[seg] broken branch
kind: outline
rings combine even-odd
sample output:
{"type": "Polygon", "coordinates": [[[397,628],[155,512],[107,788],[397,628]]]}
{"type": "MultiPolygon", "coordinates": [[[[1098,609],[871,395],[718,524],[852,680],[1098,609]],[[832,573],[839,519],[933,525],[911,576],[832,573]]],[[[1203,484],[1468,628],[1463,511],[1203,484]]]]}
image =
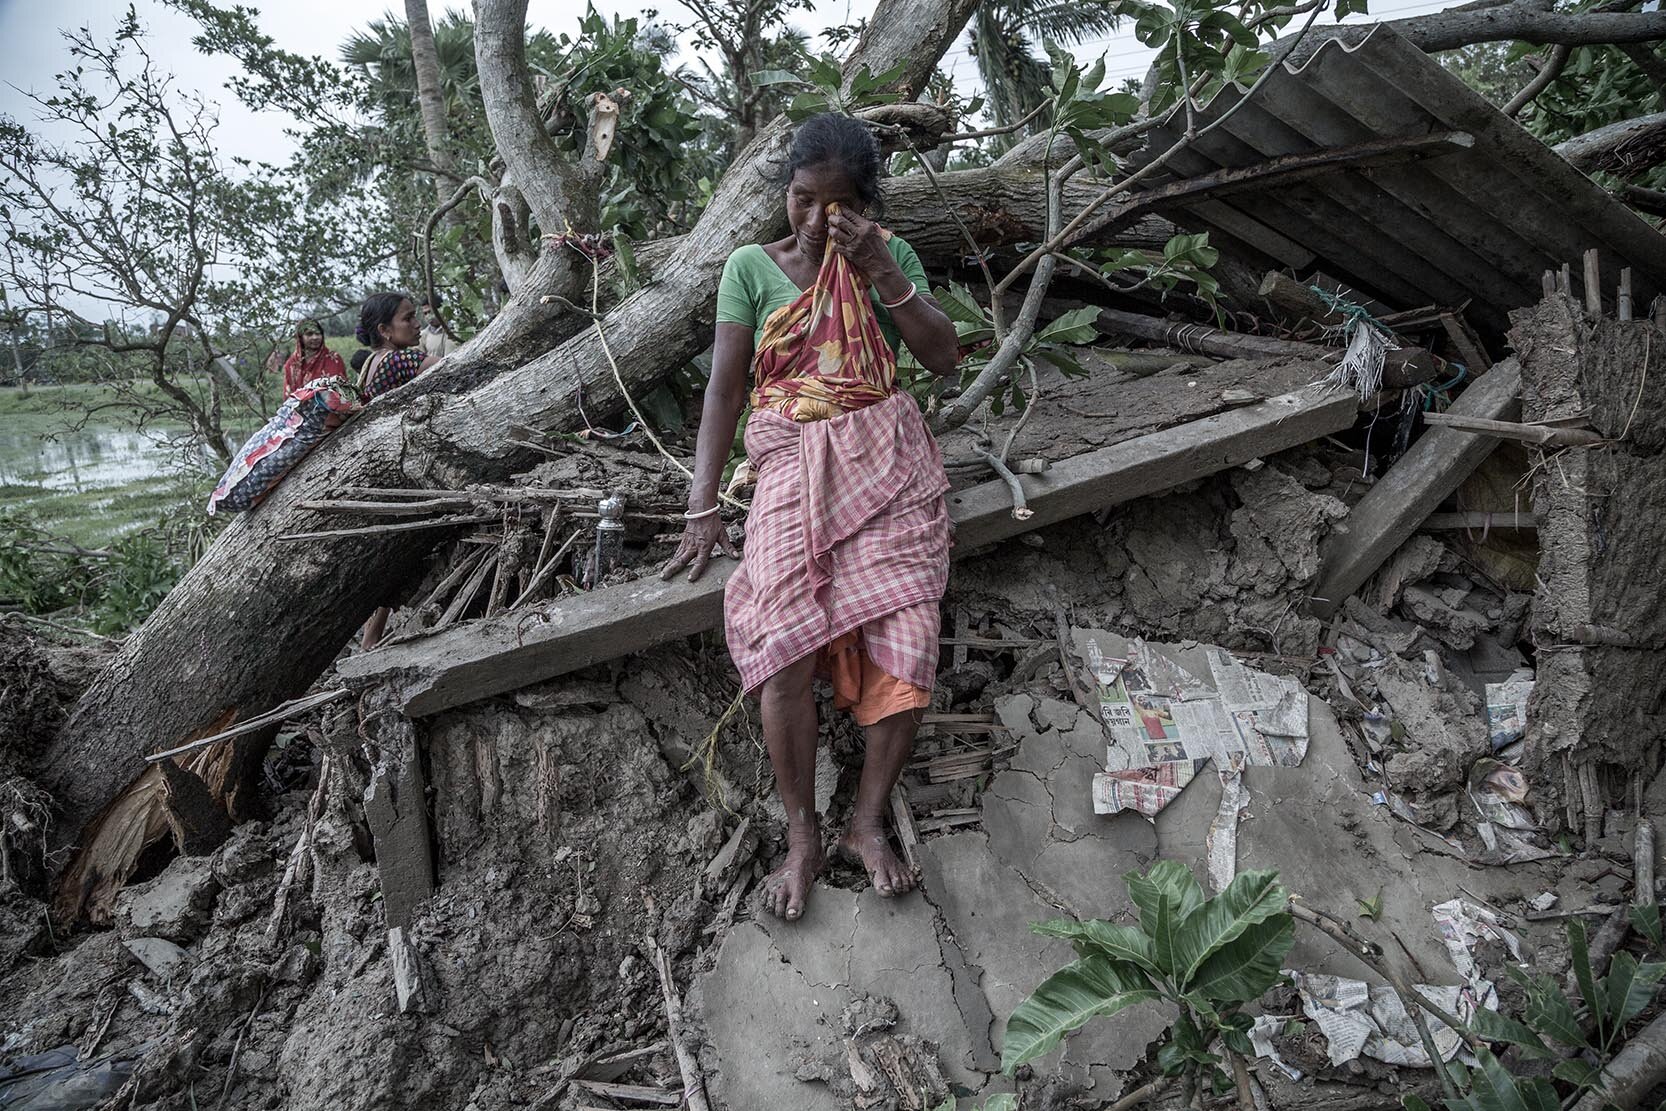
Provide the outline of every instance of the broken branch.
{"type": "Polygon", "coordinates": [[[345,696],[349,692],[343,688],[335,688],[289,701],[229,729],[162,752],[146,755],[145,761],[152,764],[277,724],[293,715],[305,712],[345,696]]]}

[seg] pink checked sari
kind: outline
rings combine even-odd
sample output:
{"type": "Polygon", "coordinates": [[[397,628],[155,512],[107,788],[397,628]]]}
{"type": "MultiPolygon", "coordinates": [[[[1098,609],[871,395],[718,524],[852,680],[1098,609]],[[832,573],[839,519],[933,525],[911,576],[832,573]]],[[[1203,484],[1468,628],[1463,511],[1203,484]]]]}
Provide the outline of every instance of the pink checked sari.
{"type": "Polygon", "coordinates": [[[744,561],[726,587],[725,620],[728,645],[746,690],[754,691],[772,674],[811,654],[859,639],[861,649],[882,672],[928,693],[935,682],[940,618],[937,607],[947,583],[950,528],[943,495],[949,487],[939,452],[912,397],[895,391],[896,358],[882,336],[863,279],[830,245],[813,286],[768,319],[753,364],[755,383],[745,442],[758,481],[748,518],[744,561]]]}

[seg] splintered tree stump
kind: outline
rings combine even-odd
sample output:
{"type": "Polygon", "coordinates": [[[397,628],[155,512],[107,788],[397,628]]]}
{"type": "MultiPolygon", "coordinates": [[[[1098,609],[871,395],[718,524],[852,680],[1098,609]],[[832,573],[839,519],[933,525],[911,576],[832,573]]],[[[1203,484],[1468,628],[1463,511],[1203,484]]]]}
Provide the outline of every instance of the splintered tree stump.
{"type": "Polygon", "coordinates": [[[416,911],[434,892],[434,876],[425,782],[414,724],[399,710],[394,694],[384,686],[371,692],[364,701],[363,730],[375,747],[374,763],[364,796],[365,815],[370,826],[382,888],[385,922],[390,929],[408,927],[416,911]]]}

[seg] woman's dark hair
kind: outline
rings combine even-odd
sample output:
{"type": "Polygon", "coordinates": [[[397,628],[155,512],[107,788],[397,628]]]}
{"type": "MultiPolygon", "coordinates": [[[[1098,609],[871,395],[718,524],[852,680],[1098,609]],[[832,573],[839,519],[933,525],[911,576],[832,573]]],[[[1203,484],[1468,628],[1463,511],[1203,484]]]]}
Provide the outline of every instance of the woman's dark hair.
{"type": "Polygon", "coordinates": [[[373,348],[380,346],[383,341],[379,328],[391,323],[403,302],[411,300],[405,293],[394,291],[384,291],[370,294],[363,303],[355,335],[359,342],[373,348]]]}
{"type": "Polygon", "coordinates": [[[324,330],[318,321],[304,318],[297,321],[295,333],[295,343],[294,354],[299,355],[304,355],[304,348],[302,340],[303,335],[309,331],[317,332],[320,336],[324,336],[324,330]]]}
{"type": "Polygon", "coordinates": [[[353,353],[350,360],[351,369],[356,372],[360,371],[372,353],[368,348],[360,348],[353,353]]]}
{"type": "Polygon", "coordinates": [[[808,118],[794,130],[787,160],[778,183],[787,186],[799,170],[822,165],[836,166],[850,178],[865,208],[873,215],[880,206],[879,186],[883,161],[881,150],[872,132],[865,124],[850,116],[832,113],[823,113],[808,118]]]}

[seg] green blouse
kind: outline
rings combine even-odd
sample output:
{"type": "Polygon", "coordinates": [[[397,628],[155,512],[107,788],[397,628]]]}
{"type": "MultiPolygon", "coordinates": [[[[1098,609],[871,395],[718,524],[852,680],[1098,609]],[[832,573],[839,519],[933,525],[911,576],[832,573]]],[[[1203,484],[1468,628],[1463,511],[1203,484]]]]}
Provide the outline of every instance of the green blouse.
{"type": "MultiPolygon", "coordinates": [[[[759,244],[738,247],[727,259],[717,294],[716,322],[743,325],[753,330],[755,351],[767,319],[778,309],[792,302],[803,292],[759,244]]],[[[929,284],[917,253],[900,236],[892,235],[886,244],[902,272],[921,293],[930,294],[929,284]]],[[[869,289],[882,334],[894,352],[900,351],[900,337],[889,312],[881,306],[877,292],[869,289]]]]}

